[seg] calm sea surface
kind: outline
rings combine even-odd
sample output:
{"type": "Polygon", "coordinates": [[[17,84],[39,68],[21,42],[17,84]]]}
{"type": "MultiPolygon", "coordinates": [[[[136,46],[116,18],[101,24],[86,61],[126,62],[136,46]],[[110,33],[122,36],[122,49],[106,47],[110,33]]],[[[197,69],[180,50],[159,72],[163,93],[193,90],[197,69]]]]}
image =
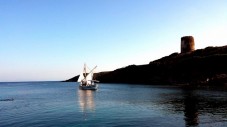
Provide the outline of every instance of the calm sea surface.
{"type": "Polygon", "coordinates": [[[78,83],[56,82],[22,82],[20,83],[0,83],[0,127],[78,127],[82,126],[101,127],[106,127],[110,126],[117,127],[125,127],[130,126],[141,127],[145,126],[150,127],[180,127],[189,126],[210,127],[214,126],[221,127],[227,127],[227,91],[201,90],[184,90],[180,88],[173,87],[119,84],[99,84],[99,89],[96,91],[85,91],[78,89],[78,83]]]}

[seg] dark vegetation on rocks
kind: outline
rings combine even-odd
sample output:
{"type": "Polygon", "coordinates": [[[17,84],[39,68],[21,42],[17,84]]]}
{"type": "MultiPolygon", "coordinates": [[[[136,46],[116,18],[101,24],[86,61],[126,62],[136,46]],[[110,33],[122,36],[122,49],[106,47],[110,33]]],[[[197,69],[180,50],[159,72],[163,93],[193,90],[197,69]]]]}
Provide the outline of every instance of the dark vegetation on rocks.
{"type": "MultiPolygon", "coordinates": [[[[102,83],[120,83],[143,84],[153,84],[151,85],[160,84],[180,85],[185,86],[227,86],[227,46],[220,47],[208,47],[204,49],[199,49],[191,52],[181,53],[174,53],[170,55],[157,60],[153,61],[148,64],[144,65],[130,65],[126,67],[120,68],[113,71],[96,73],[94,77],[102,83]]],[[[77,81],[79,76],[76,76],[66,81],[77,81]]]]}

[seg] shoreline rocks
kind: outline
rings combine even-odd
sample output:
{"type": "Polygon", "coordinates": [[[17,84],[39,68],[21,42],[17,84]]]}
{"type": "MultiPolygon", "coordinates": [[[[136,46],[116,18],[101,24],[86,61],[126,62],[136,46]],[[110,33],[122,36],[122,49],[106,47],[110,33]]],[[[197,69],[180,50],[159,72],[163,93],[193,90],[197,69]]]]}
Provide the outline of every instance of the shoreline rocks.
{"type": "MultiPolygon", "coordinates": [[[[95,74],[95,78],[102,83],[120,83],[143,84],[148,84],[152,85],[157,84],[166,84],[171,85],[184,84],[184,86],[214,86],[227,86],[227,66],[226,68],[227,63],[226,58],[227,60],[227,46],[223,46],[221,47],[208,47],[204,49],[199,49],[191,52],[183,53],[174,53],[170,55],[157,60],[153,61],[148,64],[142,65],[131,65],[108,72],[103,72],[95,74]]],[[[77,81],[78,76],[76,76],[66,81],[77,81]]]]}

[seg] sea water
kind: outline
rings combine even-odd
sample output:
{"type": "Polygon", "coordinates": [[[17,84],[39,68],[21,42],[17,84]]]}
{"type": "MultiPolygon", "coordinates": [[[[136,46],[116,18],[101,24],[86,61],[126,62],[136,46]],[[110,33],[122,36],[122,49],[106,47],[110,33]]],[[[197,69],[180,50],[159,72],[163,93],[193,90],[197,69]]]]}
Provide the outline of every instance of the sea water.
{"type": "Polygon", "coordinates": [[[227,91],[213,90],[185,90],[180,88],[158,85],[152,86],[137,84],[139,85],[121,84],[99,84],[99,89],[95,91],[87,90],[80,90],[77,83],[63,82],[21,82],[17,83],[0,83],[0,127],[85,127],[89,126],[94,127],[127,127],[131,126],[140,127],[172,127],[195,126],[206,127],[208,126],[227,127],[227,91]]]}

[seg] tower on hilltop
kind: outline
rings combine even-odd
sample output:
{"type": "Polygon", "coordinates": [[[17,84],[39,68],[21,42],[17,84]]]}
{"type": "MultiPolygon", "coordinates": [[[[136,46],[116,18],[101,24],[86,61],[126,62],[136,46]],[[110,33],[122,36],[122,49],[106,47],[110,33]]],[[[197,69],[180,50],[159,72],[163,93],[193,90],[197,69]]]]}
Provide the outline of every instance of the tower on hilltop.
{"type": "Polygon", "coordinates": [[[185,37],[181,37],[181,53],[191,52],[195,50],[195,45],[193,36],[183,36],[185,37]]]}

